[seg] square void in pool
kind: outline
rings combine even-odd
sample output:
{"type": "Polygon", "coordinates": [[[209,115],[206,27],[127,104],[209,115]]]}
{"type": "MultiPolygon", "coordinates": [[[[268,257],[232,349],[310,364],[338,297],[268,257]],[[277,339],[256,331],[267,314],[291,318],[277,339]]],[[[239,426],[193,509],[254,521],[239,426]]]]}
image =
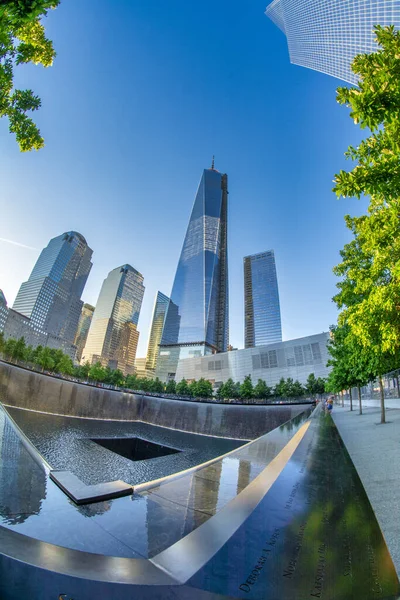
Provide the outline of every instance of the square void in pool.
{"type": "Polygon", "coordinates": [[[92,441],[107,449],[133,461],[146,460],[180,452],[180,450],[147,441],[137,437],[131,438],[92,438],[92,441]]]}

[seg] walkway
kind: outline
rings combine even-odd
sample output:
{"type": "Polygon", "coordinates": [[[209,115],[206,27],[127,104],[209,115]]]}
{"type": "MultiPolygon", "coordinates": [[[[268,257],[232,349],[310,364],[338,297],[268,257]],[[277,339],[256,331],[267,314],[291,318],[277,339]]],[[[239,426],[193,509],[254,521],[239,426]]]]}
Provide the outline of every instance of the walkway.
{"type": "Polygon", "coordinates": [[[363,415],[358,415],[358,408],[351,413],[347,407],[343,408],[335,406],[333,413],[334,420],[363,484],[382,530],[398,574],[400,576],[400,409],[387,409],[386,414],[387,424],[380,425],[380,408],[365,408],[363,415]]]}

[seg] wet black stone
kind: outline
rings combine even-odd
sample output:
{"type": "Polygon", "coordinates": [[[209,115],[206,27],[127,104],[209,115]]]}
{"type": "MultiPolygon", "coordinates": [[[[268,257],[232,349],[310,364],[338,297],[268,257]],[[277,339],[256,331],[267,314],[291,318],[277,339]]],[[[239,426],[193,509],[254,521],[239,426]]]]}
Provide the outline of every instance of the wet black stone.
{"type": "Polygon", "coordinates": [[[92,441],[109,450],[133,461],[138,461],[147,460],[180,452],[180,450],[152,442],[136,437],[130,438],[106,438],[100,439],[92,438],[92,441]]]}

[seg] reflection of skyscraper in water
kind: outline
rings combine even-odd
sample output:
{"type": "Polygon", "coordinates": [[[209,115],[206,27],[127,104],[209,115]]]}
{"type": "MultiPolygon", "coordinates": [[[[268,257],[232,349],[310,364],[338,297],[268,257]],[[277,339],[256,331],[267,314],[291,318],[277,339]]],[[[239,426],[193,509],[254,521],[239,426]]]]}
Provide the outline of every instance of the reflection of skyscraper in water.
{"type": "Polygon", "coordinates": [[[9,422],[8,418],[0,412],[1,461],[11,467],[0,469],[0,512],[5,522],[12,525],[24,523],[31,515],[39,514],[42,501],[46,496],[46,476],[40,467],[36,464],[22,444],[9,422]]]}
{"type": "Polygon", "coordinates": [[[251,463],[249,460],[239,459],[239,464],[237,484],[237,495],[242,491],[248,486],[250,482],[251,472],[251,463]]]}
{"type": "Polygon", "coordinates": [[[175,376],[177,365],[180,359],[226,351],[228,346],[228,276],[227,253],[227,176],[216,171],[213,164],[211,169],[204,170],[195,199],[175,277],[161,342],[156,374],[165,381],[175,376]]]}
{"type": "MultiPolygon", "coordinates": [[[[216,513],[220,507],[219,504],[220,499],[219,495],[223,466],[223,461],[221,460],[211,465],[211,473],[212,480],[207,478],[207,467],[203,472],[204,477],[202,477],[202,471],[197,471],[192,479],[192,485],[190,489],[190,496],[188,504],[193,507],[198,507],[200,512],[212,514],[216,513]]],[[[186,523],[186,533],[197,528],[202,522],[201,516],[196,513],[188,516],[186,523]]]]}

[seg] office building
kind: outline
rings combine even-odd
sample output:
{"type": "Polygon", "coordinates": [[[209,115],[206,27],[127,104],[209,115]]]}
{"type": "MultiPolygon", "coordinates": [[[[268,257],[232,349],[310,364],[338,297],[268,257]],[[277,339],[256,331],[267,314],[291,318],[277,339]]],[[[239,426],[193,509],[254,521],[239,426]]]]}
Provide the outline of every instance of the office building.
{"type": "Polygon", "coordinates": [[[274,250],[244,257],[244,289],[245,311],[245,348],[260,346],[282,341],[281,317],[278,286],[274,250]]]}
{"type": "Polygon", "coordinates": [[[32,324],[31,320],[27,317],[8,307],[5,297],[0,289],[0,333],[3,333],[5,341],[12,339],[19,339],[23,337],[27,346],[31,346],[35,348],[40,345],[44,347],[46,346],[53,349],[60,349],[73,360],[76,353],[76,346],[59,337],[47,333],[32,324]]]}
{"type": "Polygon", "coordinates": [[[80,362],[82,355],[83,350],[85,346],[88,334],[94,311],[94,307],[89,304],[85,303],[82,308],[81,315],[79,321],[74,343],[77,348],[76,355],[76,359],[78,363],[80,362]]]}
{"type": "Polygon", "coordinates": [[[214,160],[211,169],[204,169],[196,195],[174,281],[161,341],[156,373],[163,381],[174,378],[178,361],[183,358],[203,355],[226,351],[228,346],[228,276],[227,253],[227,176],[214,169],[214,160]]]}
{"type": "Polygon", "coordinates": [[[146,370],[152,371],[154,373],[156,368],[159,351],[159,345],[161,341],[164,325],[170,302],[170,299],[159,291],[157,294],[155,301],[151,326],[146,359],[146,370]]]}
{"type": "Polygon", "coordinates": [[[180,381],[184,378],[189,381],[204,378],[210,381],[217,388],[231,378],[235,382],[243,382],[246,376],[250,375],[254,385],[260,379],[264,380],[272,388],[283,378],[291,378],[305,384],[311,372],[317,377],[325,377],[329,376],[330,368],[326,366],[329,358],[327,346],[330,336],[329,332],[322,333],[288,341],[251,348],[232,351],[211,356],[198,357],[179,361],[176,374],[176,381],[180,381]]]}
{"type": "Polygon", "coordinates": [[[291,63],[319,71],[353,84],[357,84],[357,77],[351,70],[352,59],[358,54],[374,52],[377,48],[373,30],[375,25],[395,25],[396,29],[400,27],[400,0],[274,0],[266,9],[266,14],[286,35],[291,63]]]}
{"type": "Polygon", "coordinates": [[[139,334],[137,330],[138,321],[144,293],[143,276],[131,266],[126,264],[111,271],[103,283],[90,326],[86,343],[81,359],[81,363],[88,361],[92,364],[99,361],[104,367],[108,366],[114,369],[120,369],[124,374],[133,373],[139,334]]]}
{"type": "Polygon", "coordinates": [[[71,344],[74,342],[83,303],[80,299],[92,266],[91,260],[92,252],[83,236],[76,232],[71,231],[52,239],[47,246],[41,253],[28,280],[21,285],[13,306],[14,310],[30,319],[32,326],[51,335],[62,339],[71,344]]]}
{"type": "Polygon", "coordinates": [[[147,361],[147,357],[143,357],[139,358],[137,357],[135,360],[135,374],[137,377],[144,378],[150,378],[150,379],[154,378],[154,371],[149,371],[146,367],[147,361]]]}

